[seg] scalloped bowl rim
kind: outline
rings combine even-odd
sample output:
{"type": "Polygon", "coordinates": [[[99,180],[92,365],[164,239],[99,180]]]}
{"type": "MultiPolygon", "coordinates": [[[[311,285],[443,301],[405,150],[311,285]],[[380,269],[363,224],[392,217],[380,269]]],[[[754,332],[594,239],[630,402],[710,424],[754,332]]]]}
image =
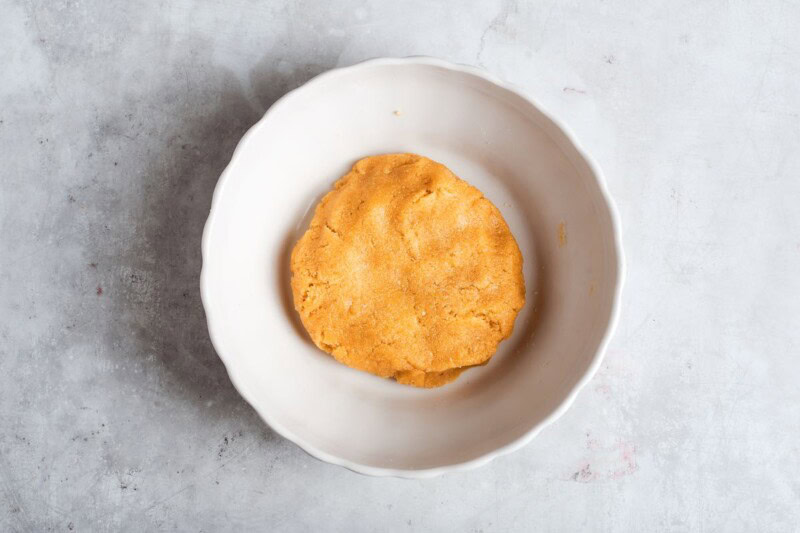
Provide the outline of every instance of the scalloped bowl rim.
{"type": "Polygon", "coordinates": [[[368,60],[344,67],[334,68],[318,75],[279,98],[266,112],[263,117],[248,130],[238,143],[228,164],[218,180],[212,198],[210,210],[203,232],[202,243],[203,266],[200,277],[200,289],[211,342],[216,352],[222,361],[234,386],[240,394],[275,432],[294,443],[314,458],[363,474],[373,476],[388,476],[419,479],[436,477],[445,473],[470,470],[486,464],[498,457],[516,451],[528,443],[546,427],[563,415],[573,403],[578,394],[594,375],[599,367],[619,319],[621,294],[625,276],[625,270],[619,214],[608,190],[604,176],[595,161],[587,154],[568,127],[541,106],[535,99],[519,88],[500,79],[480,68],[450,62],[428,56],[414,56],[403,58],[378,58],[368,60]],[[512,93],[525,100],[540,112],[548,123],[549,129],[559,130],[587,164],[598,186],[609,213],[612,228],[617,270],[610,317],[604,333],[592,360],[583,376],[555,410],[519,438],[490,452],[476,458],[456,464],[417,470],[409,470],[374,467],[353,462],[328,453],[318,448],[292,432],[256,407],[249,392],[227,356],[216,332],[214,314],[208,303],[208,278],[205,259],[209,252],[209,228],[213,225],[220,195],[240,154],[258,129],[262,127],[276,109],[285,105],[299,93],[320,82],[355,70],[384,65],[406,65],[410,64],[434,66],[478,77],[512,93]]]}

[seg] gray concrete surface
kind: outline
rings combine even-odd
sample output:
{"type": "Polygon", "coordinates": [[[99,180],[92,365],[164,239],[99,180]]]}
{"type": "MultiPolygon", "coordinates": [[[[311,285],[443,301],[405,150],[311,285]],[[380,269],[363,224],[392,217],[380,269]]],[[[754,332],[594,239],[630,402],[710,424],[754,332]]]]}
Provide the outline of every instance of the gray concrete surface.
{"type": "Polygon", "coordinates": [[[671,531],[797,531],[800,526],[800,280],[800,31],[800,6],[790,2],[521,2],[274,1],[168,2],[77,0],[0,1],[0,530],[5,531],[671,531]],[[424,481],[368,478],[316,461],[269,430],[233,389],[208,340],[198,289],[201,232],[213,186],[240,136],[280,94],[326,69],[375,56],[425,54],[482,66],[526,88],[569,125],[604,169],[623,218],[629,274],[622,321],[602,369],[568,413],[526,448],[475,471],[424,481]]]}

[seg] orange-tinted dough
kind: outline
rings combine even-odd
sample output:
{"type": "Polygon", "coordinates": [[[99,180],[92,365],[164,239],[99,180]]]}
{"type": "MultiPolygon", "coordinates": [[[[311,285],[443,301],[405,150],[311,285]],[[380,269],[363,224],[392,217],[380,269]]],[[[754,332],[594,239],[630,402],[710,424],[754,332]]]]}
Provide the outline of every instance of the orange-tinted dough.
{"type": "Polygon", "coordinates": [[[368,157],[357,162],[348,174],[339,180],[318,205],[308,230],[295,246],[291,258],[292,284],[295,306],[314,343],[346,365],[417,387],[436,387],[456,379],[465,367],[484,364],[495,352],[499,343],[511,334],[515,317],[523,306],[525,293],[521,253],[499,210],[477,190],[437,162],[415,154],[393,154],[368,157]]]}

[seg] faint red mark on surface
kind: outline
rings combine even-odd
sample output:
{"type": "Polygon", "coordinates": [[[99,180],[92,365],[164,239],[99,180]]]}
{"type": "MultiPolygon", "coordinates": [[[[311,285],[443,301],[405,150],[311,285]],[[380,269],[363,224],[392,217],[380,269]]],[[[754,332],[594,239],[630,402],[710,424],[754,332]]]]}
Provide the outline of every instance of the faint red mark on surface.
{"type": "Polygon", "coordinates": [[[98,268],[97,267],[97,263],[93,262],[91,263],[89,263],[89,267],[93,268],[94,269],[98,268]]]}
{"type": "Polygon", "coordinates": [[[562,92],[569,93],[587,94],[585,90],[583,90],[571,87],[564,87],[562,92]]]}
{"type": "Polygon", "coordinates": [[[102,287],[98,286],[96,290],[96,294],[99,296],[101,296],[103,294],[103,290],[102,287]]]}
{"type": "Polygon", "coordinates": [[[632,474],[638,470],[638,467],[636,459],[636,446],[629,443],[619,443],[618,447],[621,466],[615,470],[611,475],[611,479],[617,479],[632,474]]]}
{"type": "Polygon", "coordinates": [[[586,448],[590,451],[589,456],[580,462],[568,477],[573,481],[584,483],[607,481],[614,481],[633,474],[639,469],[636,453],[636,445],[628,442],[618,441],[614,444],[604,446],[599,439],[589,437],[587,432],[586,448]]]}
{"type": "Polygon", "coordinates": [[[609,385],[605,384],[600,384],[595,387],[595,391],[602,395],[602,396],[609,397],[611,396],[611,388],[609,385]]]}

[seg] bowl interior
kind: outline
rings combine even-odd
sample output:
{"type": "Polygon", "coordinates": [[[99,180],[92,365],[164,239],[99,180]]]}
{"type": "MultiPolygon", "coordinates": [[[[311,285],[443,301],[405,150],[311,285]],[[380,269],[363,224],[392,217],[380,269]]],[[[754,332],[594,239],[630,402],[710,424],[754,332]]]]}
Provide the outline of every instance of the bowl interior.
{"type": "Polygon", "coordinates": [[[592,366],[611,319],[617,283],[618,264],[611,213],[593,171],[561,130],[524,98],[475,73],[431,62],[407,60],[369,63],[323,75],[281,100],[241,143],[216,192],[204,242],[203,296],[212,338],[238,389],[272,427],[319,457],[372,473],[427,470],[474,461],[518,441],[543,423],[564,403],[592,366]],[[433,390],[415,389],[344,367],[312,345],[294,312],[289,284],[289,255],[317,200],[362,156],[395,152],[416,152],[441,162],[480,190],[501,210],[523,252],[527,298],[511,338],[504,341],[489,365],[467,371],[455,383],[433,390]]]}

